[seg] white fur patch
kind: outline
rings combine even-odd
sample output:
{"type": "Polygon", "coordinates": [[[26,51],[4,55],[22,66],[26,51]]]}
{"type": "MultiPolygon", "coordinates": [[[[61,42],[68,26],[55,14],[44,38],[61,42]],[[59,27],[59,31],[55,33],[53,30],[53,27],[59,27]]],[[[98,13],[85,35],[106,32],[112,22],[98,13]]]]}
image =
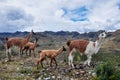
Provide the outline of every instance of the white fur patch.
{"type": "Polygon", "coordinates": [[[73,62],[74,55],[73,57],[72,53],[73,52],[71,52],[68,57],[68,64],[70,65],[74,68],[75,68],[73,62]]]}

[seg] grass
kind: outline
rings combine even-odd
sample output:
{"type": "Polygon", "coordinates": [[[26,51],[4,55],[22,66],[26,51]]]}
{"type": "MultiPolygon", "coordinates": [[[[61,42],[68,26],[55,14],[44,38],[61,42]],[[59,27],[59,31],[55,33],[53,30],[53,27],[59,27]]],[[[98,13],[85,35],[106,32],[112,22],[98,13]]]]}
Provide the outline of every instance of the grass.
{"type": "Polygon", "coordinates": [[[120,54],[118,53],[102,53],[104,52],[100,53],[102,52],[99,53],[95,55],[93,55],[92,61],[104,61],[102,62],[108,61],[112,63],[113,65],[117,65],[120,64],[120,54]]]}
{"type": "MultiPolygon", "coordinates": [[[[38,69],[38,71],[36,67],[31,65],[27,65],[27,63],[25,63],[25,62],[27,58],[28,57],[25,57],[21,59],[16,58],[17,57],[19,56],[17,56],[12,57],[17,59],[15,61],[3,63],[1,62],[5,59],[1,59],[0,64],[0,79],[3,80],[20,80],[29,79],[27,80],[37,79],[41,74],[40,72],[41,68],[38,69]],[[29,67],[31,68],[28,68],[29,67]]],[[[94,55],[93,56],[92,61],[96,61],[97,62],[101,61],[103,62],[108,61],[114,65],[115,66],[120,64],[120,54],[118,53],[114,53],[110,52],[112,53],[106,52],[99,52],[98,54],[94,55]]],[[[59,63],[57,64],[62,67],[63,65],[63,67],[69,64],[66,64],[67,63],[68,56],[68,52],[64,52],[66,53],[63,53],[57,57],[58,62],[62,60],[65,60],[66,62],[64,62],[65,64],[59,63]],[[65,58],[67,59],[64,59],[65,58]]],[[[82,61],[86,60],[86,56],[85,55],[81,56],[78,52],[76,53],[75,54],[74,61],[82,61]]],[[[4,51],[1,51],[1,55],[0,56],[3,57],[5,56],[4,51]]],[[[48,67],[48,65],[43,66],[46,67],[43,69],[47,69],[45,68],[48,67]]],[[[57,74],[55,71],[53,72],[57,74]]]]}

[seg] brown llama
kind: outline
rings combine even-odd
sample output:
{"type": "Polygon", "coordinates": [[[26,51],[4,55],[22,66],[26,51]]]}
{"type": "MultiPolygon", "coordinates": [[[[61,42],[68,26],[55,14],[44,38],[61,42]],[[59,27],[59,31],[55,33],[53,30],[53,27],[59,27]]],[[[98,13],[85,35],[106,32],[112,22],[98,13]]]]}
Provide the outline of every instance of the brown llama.
{"type": "Polygon", "coordinates": [[[80,40],[69,40],[67,43],[68,48],[69,46],[69,50],[70,54],[69,52],[68,61],[70,62],[68,62],[70,66],[73,66],[71,67],[75,68],[73,64],[73,60],[74,56],[73,52],[77,50],[77,52],[78,50],[81,55],[84,54],[86,55],[88,59],[84,62],[84,64],[88,64],[90,67],[91,58],[92,60],[92,55],[98,53],[99,50],[103,42],[105,37],[106,37],[106,33],[104,32],[102,33],[98,36],[98,41],[97,39],[94,43],[93,41],[78,39],[80,40]]]}
{"type": "Polygon", "coordinates": [[[54,60],[57,68],[57,63],[55,57],[60,54],[64,51],[66,51],[65,47],[64,46],[59,49],[57,50],[47,50],[37,51],[40,53],[40,57],[37,62],[37,68],[40,62],[42,67],[43,67],[42,61],[46,58],[46,57],[51,58],[50,65],[52,68],[52,61],[54,60]]]}
{"type": "Polygon", "coordinates": [[[27,36],[26,38],[17,37],[11,38],[6,37],[5,39],[6,41],[6,56],[8,59],[9,60],[10,60],[11,50],[12,47],[15,46],[19,47],[19,56],[21,56],[22,52],[22,51],[24,47],[29,41],[33,33],[34,34],[35,34],[32,29],[31,31],[27,36]]]}
{"type": "Polygon", "coordinates": [[[39,38],[35,38],[35,41],[33,42],[28,42],[24,47],[23,52],[25,50],[27,56],[27,52],[29,49],[29,55],[31,55],[31,52],[32,50],[35,58],[35,50],[37,45],[38,39],[39,38]]]}

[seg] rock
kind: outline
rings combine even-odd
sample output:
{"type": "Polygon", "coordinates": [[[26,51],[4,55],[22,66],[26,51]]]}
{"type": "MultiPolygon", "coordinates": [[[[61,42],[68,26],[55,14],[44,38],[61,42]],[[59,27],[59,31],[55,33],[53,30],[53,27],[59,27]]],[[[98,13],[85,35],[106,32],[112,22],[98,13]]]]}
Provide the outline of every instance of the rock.
{"type": "Polygon", "coordinates": [[[95,72],[93,72],[92,75],[94,77],[96,77],[97,76],[95,72]]]}
{"type": "Polygon", "coordinates": [[[80,65],[76,65],[75,69],[83,69],[84,67],[81,63],[80,65]]]}
{"type": "Polygon", "coordinates": [[[61,76],[57,76],[57,79],[60,80],[61,78],[61,76]]]}
{"type": "Polygon", "coordinates": [[[76,79],[70,78],[70,80],[74,80],[76,79]]]}
{"type": "Polygon", "coordinates": [[[65,69],[65,73],[70,73],[71,71],[71,69],[65,69]]]}
{"type": "Polygon", "coordinates": [[[9,61],[8,59],[4,59],[6,60],[2,62],[3,64],[9,61]]]}
{"type": "Polygon", "coordinates": [[[81,69],[80,74],[85,74],[87,72],[82,70],[81,69]]]}
{"type": "Polygon", "coordinates": [[[65,69],[61,70],[61,74],[64,75],[65,75],[65,70],[63,70],[65,69]]]}
{"type": "Polygon", "coordinates": [[[80,67],[81,66],[77,65],[76,64],[75,69],[79,69],[80,67]]]}
{"type": "Polygon", "coordinates": [[[40,72],[44,73],[45,71],[45,69],[41,69],[41,71],[40,72]]]}
{"type": "Polygon", "coordinates": [[[20,69],[18,66],[17,68],[18,72],[20,69]]]}
{"type": "Polygon", "coordinates": [[[73,74],[77,75],[81,73],[75,70],[73,70],[73,74]]]}
{"type": "Polygon", "coordinates": [[[55,76],[52,76],[53,79],[55,79],[55,76]]]}
{"type": "Polygon", "coordinates": [[[46,77],[48,78],[44,78],[44,80],[50,80],[50,77],[46,77]]]}
{"type": "Polygon", "coordinates": [[[36,80],[42,80],[42,78],[40,77],[36,80]]]}
{"type": "Polygon", "coordinates": [[[25,62],[20,62],[20,65],[23,65],[24,63],[25,62]]]}

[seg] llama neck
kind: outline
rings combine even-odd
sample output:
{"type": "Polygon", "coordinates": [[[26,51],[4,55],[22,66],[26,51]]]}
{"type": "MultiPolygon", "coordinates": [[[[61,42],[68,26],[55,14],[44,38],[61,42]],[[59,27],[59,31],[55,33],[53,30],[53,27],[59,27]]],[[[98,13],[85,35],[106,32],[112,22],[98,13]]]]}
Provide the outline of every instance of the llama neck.
{"type": "Polygon", "coordinates": [[[32,35],[32,33],[28,34],[28,35],[26,39],[26,42],[30,42],[29,41],[32,35]]]}
{"type": "Polygon", "coordinates": [[[99,39],[95,41],[95,54],[98,53],[99,50],[102,44],[103,40],[104,39],[99,39]]]}
{"type": "Polygon", "coordinates": [[[37,41],[35,39],[34,43],[35,47],[37,45],[37,41]]]}
{"type": "Polygon", "coordinates": [[[98,39],[96,42],[95,40],[95,48],[97,48],[101,46],[102,42],[101,43],[98,39]]]}
{"type": "Polygon", "coordinates": [[[103,40],[104,39],[100,38],[98,40],[97,39],[95,43],[97,44],[97,46],[101,46],[103,41],[103,40]]]}
{"type": "Polygon", "coordinates": [[[63,52],[63,48],[59,48],[61,49],[58,49],[57,54],[58,55],[63,52]]]}

